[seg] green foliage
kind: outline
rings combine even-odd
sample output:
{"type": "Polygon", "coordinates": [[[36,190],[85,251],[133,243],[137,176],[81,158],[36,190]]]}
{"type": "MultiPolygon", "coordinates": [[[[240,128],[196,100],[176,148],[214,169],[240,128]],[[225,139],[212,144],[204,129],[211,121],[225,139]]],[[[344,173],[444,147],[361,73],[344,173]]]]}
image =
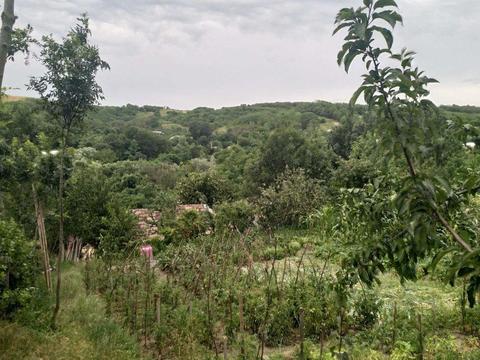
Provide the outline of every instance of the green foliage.
{"type": "Polygon", "coordinates": [[[326,201],[326,197],[323,189],[319,181],[309,178],[303,169],[292,170],[288,169],[283,174],[278,177],[273,185],[263,190],[261,196],[258,201],[262,219],[265,225],[274,227],[292,225],[301,225],[303,220],[326,201]]]}
{"type": "Polygon", "coordinates": [[[400,341],[396,343],[396,346],[392,353],[390,357],[393,360],[412,360],[416,359],[413,346],[409,343],[400,341]]]}
{"type": "Polygon", "coordinates": [[[0,311],[1,317],[9,317],[19,308],[26,305],[30,300],[35,290],[36,255],[33,242],[27,240],[19,226],[12,221],[0,220],[0,311]]]}
{"type": "MultiPolygon", "coordinates": [[[[129,160],[150,159],[154,159],[163,153],[167,152],[170,148],[170,144],[164,136],[160,134],[152,132],[152,130],[134,126],[123,126],[105,135],[103,144],[98,144],[97,147],[100,150],[109,150],[113,152],[116,160],[129,160]]],[[[94,141],[92,145],[95,145],[94,141]]]]}
{"type": "Polygon", "coordinates": [[[302,168],[311,177],[325,180],[329,179],[332,169],[335,156],[321,139],[306,139],[301,132],[292,128],[276,129],[271,135],[270,135],[262,149],[258,162],[249,169],[249,174],[252,182],[263,186],[272,184],[286,169],[295,169],[302,168]]]}
{"type": "Polygon", "coordinates": [[[11,40],[8,51],[8,59],[14,62],[14,58],[17,53],[22,53],[25,57],[25,61],[27,64],[30,54],[30,45],[39,43],[32,37],[33,29],[30,24],[24,28],[14,28],[11,36],[11,40]]]}
{"type": "Polygon", "coordinates": [[[204,146],[208,145],[208,143],[212,134],[212,130],[209,124],[205,122],[200,121],[196,121],[189,124],[189,130],[191,135],[193,139],[199,143],[199,144],[204,146]]]}
{"type": "Polygon", "coordinates": [[[440,360],[453,360],[458,359],[458,351],[456,342],[455,337],[451,336],[447,338],[441,338],[437,336],[433,336],[427,340],[426,347],[426,358],[434,358],[440,360]]]}
{"type": "MultiPolygon", "coordinates": [[[[379,149],[394,162],[404,161],[405,169],[399,173],[393,184],[390,204],[379,199],[377,191],[371,198],[365,191],[363,200],[376,201],[372,219],[378,226],[373,231],[379,234],[379,209],[389,207],[391,212],[389,223],[397,223],[397,234],[389,233],[390,244],[377,243],[371,251],[364,251],[360,261],[353,261],[357,265],[366,261],[371,266],[362,266],[359,273],[362,280],[369,282],[373,281],[375,271],[385,268],[379,258],[389,258],[402,278],[416,279],[415,268],[417,262],[435,252],[437,259],[450,252],[455,252],[450,278],[451,283],[458,276],[469,276],[478,266],[478,257],[474,247],[477,242],[476,236],[457,220],[459,213],[465,213],[463,203],[467,201],[463,195],[475,192],[478,174],[472,175],[463,186],[465,190],[455,190],[454,181],[447,180],[456,177],[446,171],[445,164],[455,145],[444,139],[455,139],[459,146],[459,137],[454,137],[439,117],[438,108],[427,98],[429,94],[428,85],[438,81],[428,77],[413,64],[415,52],[404,49],[399,52],[392,51],[393,41],[392,29],[403,19],[396,10],[397,5],[394,0],[367,1],[357,9],[342,9],[337,16],[335,33],[342,29],[347,29],[344,46],[338,55],[338,63],[344,65],[347,72],[355,58],[361,57],[367,70],[362,86],[355,92],[351,100],[353,106],[362,93],[365,101],[371,109],[377,111],[374,129],[379,149]],[[386,48],[376,39],[379,35],[386,41],[386,48]],[[382,66],[384,61],[389,61],[389,66],[382,66]]],[[[471,276],[468,290],[470,302],[473,306],[474,295],[480,288],[478,278],[471,276]]]]}
{"type": "Polygon", "coordinates": [[[246,200],[240,200],[232,202],[225,202],[215,207],[215,224],[216,230],[225,231],[238,231],[242,233],[254,225],[255,215],[255,208],[246,200]]]}
{"type": "Polygon", "coordinates": [[[77,24],[60,43],[54,40],[52,36],[44,36],[40,45],[41,49],[39,56],[40,61],[47,71],[43,76],[31,78],[29,88],[39,93],[46,105],[49,112],[57,119],[61,119],[61,128],[67,131],[74,125],[83,119],[87,111],[92,109],[103,96],[101,87],[96,83],[96,75],[99,70],[109,69],[109,65],[104,61],[100,57],[98,48],[88,43],[88,39],[91,34],[89,27],[89,20],[84,14],[79,20],[77,24]]]}
{"type": "Polygon", "coordinates": [[[228,181],[234,195],[243,195],[247,190],[246,178],[245,174],[247,161],[252,161],[252,155],[244,148],[238,145],[232,145],[215,153],[216,166],[218,173],[228,181]]]}
{"type": "Polygon", "coordinates": [[[193,173],[189,174],[184,178],[180,180],[177,186],[177,190],[180,202],[183,204],[205,204],[212,206],[223,201],[230,199],[230,193],[227,182],[218,175],[218,174],[210,172],[206,173],[193,173]]]}
{"type": "Polygon", "coordinates": [[[196,211],[186,211],[177,217],[175,224],[171,232],[166,236],[167,241],[187,241],[198,237],[206,233],[211,230],[212,222],[211,215],[205,212],[200,213],[196,211]]]}
{"type": "Polygon", "coordinates": [[[99,245],[99,256],[106,259],[113,259],[119,257],[129,256],[135,251],[138,244],[138,236],[137,219],[115,199],[107,205],[107,216],[103,218],[103,229],[101,233],[99,245]]]}
{"type": "Polygon", "coordinates": [[[62,289],[62,297],[64,301],[64,311],[59,319],[59,329],[55,332],[50,331],[49,326],[51,315],[52,298],[41,292],[41,298],[36,296],[33,302],[16,314],[14,322],[0,322],[0,332],[2,336],[0,343],[0,357],[10,359],[34,359],[38,358],[51,359],[93,359],[106,360],[114,358],[119,360],[144,359],[135,337],[130,335],[122,326],[113,319],[106,317],[104,300],[97,294],[87,294],[82,280],[82,265],[64,266],[64,281],[65,285],[62,289]]]}
{"type": "Polygon", "coordinates": [[[343,159],[348,159],[352,150],[352,147],[356,140],[366,132],[368,128],[368,119],[367,114],[363,116],[356,116],[351,114],[338,126],[334,127],[328,135],[328,141],[334,152],[343,159]]]}
{"type": "Polygon", "coordinates": [[[93,166],[86,166],[84,167],[77,167],[69,180],[67,184],[66,207],[68,216],[67,227],[73,235],[78,236],[85,244],[98,245],[100,235],[105,223],[105,219],[109,216],[108,204],[112,195],[110,193],[108,188],[106,176],[102,173],[100,168],[93,166]]]}
{"type": "Polygon", "coordinates": [[[353,309],[354,307],[354,324],[359,327],[368,328],[372,326],[377,322],[382,305],[382,301],[378,297],[373,291],[368,291],[361,294],[358,298],[354,300],[353,309]]]}
{"type": "Polygon", "coordinates": [[[375,139],[371,134],[367,134],[357,139],[353,144],[351,152],[348,159],[340,161],[334,175],[335,179],[334,181],[336,186],[340,188],[362,188],[369,183],[373,183],[380,175],[384,171],[394,172],[392,168],[387,168],[383,165],[376,149],[375,139]]]}

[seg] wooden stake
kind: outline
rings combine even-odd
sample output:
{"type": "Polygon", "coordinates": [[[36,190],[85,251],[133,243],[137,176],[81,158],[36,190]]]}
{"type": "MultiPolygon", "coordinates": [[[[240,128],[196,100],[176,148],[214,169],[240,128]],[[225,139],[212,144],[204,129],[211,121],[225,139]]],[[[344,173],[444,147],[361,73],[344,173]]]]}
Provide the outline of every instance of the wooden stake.
{"type": "Polygon", "coordinates": [[[417,317],[418,334],[419,348],[418,360],[423,360],[424,348],[424,336],[422,326],[422,320],[420,312],[417,317]]]}
{"type": "Polygon", "coordinates": [[[304,309],[302,308],[300,308],[300,312],[299,317],[300,317],[299,321],[300,333],[300,359],[303,360],[305,359],[304,344],[304,309]]]}
{"type": "Polygon", "coordinates": [[[245,359],[244,334],[244,320],[243,305],[244,307],[243,300],[243,296],[240,292],[239,297],[239,311],[240,339],[240,345],[241,359],[245,359]]]}
{"type": "Polygon", "coordinates": [[[393,326],[392,345],[392,351],[395,347],[397,331],[397,302],[394,302],[393,317],[393,326]]]}
{"type": "Polygon", "coordinates": [[[40,248],[41,248],[45,280],[48,291],[51,291],[52,287],[51,278],[50,263],[48,251],[48,247],[45,228],[44,221],[43,209],[37,195],[36,189],[34,184],[32,184],[32,192],[34,200],[35,211],[36,215],[37,228],[39,239],[40,248]]]}

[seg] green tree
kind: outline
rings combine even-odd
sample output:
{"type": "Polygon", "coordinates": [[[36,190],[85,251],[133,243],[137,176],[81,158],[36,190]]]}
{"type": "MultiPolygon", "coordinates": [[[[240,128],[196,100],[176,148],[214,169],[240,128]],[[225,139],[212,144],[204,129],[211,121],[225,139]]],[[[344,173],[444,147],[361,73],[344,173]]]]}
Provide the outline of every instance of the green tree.
{"type": "Polygon", "coordinates": [[[193,204],[204,203],[210,206],[212,206],[217,203],[230,199],[231,196],[227,182],[217,174],[212,172],[207,172],[205,173],[194,173],[188,174],[188,176],[181,180],[177,186],[177,190],[180,202],[184,204],[193,204]]]}
{"type": "Polygon", "coordinates": [[[292,168],[302,167],[302,156],[305,148],[306,140],[300,132],[291,128],[276,130],[268,139],[263,150],[259,163],[260,168],[262,171],[263,178],[266,184],[272,183],[278,175],[284,172],[287,167],[292,168]]]}
{"type": "Polygon", "coordinates": [[[209,142],[213,132],[211,127],[210,124],[204,121],[193,121],[189,126],[189,130],[191,135],[193,139],[201,145],[203,146],[207,146],[209,142]]]}
{"type": "Polygon", "coordinates": [[[57,275],[56,304],[52,319],[52,327],[55,327],[57,314],[60,308],[61,266],[64,248],[64,161],[71,129],[83,121],[88,111],[103,98],[103,91],[96,81],[96,75],[99,70],[109,69],[109,65],[101,59],[98,48],[88,42],[91,34],[88,17],[84,14],[61,42],[57,42],[51,35],[43,37],[40,45],[41,49],[39,59],[46,69],[46,73],[39,77],[32,77],[28,88],[38,92],[44,103],[48,112],[53,120],[57,121],[61,132],[60,173],[58,196],[59,202],[59,249],[57,263],[57,275]]]}
{"type": "Polygon", "coordinates": [[[348,159],[352,150],[352,146],[356,139],[366,132],[366,125],[362,117],[358,117],[351,115],[345,118],[341,125],[334,128],[332,130],[329,134],[328,139],[329,144],[335,153],[339,156],[344,159],[348,159]]]}
{"type": "Polygon", "coordinates": [[[122,258],[132,255],[138,244],[139,229],[138,228],[138,221],[131,212],[122,205],[117,199],[114,198],[106,205],[107,209],[107,215],[102,219],[103,223],[100,239],[99,248],[99,253],[100,257],[110,262],[115,259],[122,258]]]}
{"type": "Polygon", "coordinates": [[[67,184],[65,204],[66,212],[68,215],[66,226],[70,233],[81,238],[83,242],[97,247],[103,226],[104,219],[108,213],[107,206],[111,197],[106,176],[103,173],[101,168],[95,165],[91,166],[77,166],[67,184]]]}
{"type": "Polygon", "coordinates": [[[215,209],[215,226],[217,230],[226,231],[238,231],[242,233],[251,227],[252,227],[255,219],[255,208],[247,200],[240,200],[232,202],[226,202],[218,205],[215,209]]]}
{"type": "Polygon", "coordinates": [[[271,186],[263,190],[258,201],[260,211],[265,225],[270,227],[287,226],[299,226],[306,217],[322,206],[326,199],[325,193],[319,181],[311,178],[307,175],[303,169],[287,169],[271,186]]]}
{"type": "Polygon", "coordinates": [[[272,184],[278,176],[284,172],[287,168],[291,169],[302,168],[311,177],[324,180],[328,180],[331,174],[335,160],[335,156],[324,140],[320,137],[316,137],[309,139],[305,138],[301,132],[292,128],[282,128],[273,132],[269,137],[262,149],[261,154],[257,162],[253,166],[248,169],[250,179],[252,183],[262,186],[272,184]]]}

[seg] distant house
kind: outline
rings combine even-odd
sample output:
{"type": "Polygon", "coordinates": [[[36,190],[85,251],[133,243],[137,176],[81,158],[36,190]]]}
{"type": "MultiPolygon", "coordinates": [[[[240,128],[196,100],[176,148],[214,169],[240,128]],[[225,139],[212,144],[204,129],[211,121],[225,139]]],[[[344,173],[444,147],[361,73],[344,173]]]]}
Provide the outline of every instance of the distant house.
{"type": "Polygon", "coordinates": [[[55,156],[59,154],[59,150],[52,150],[48,152],[46,151],[41,151],[41,153],[43,156],[50,155],[55,156]]]}
{"type": "Polygon", "coordinates": [[[185,205],[179,205],[176,207],[176,211],[177,215],[190,211],[199,212],[205,212],[214,215],[214,211],[206,204],[187,204],[185,205]]]}
{"type": "Polygon", "coordinates": [[[138,220],[138,226],[141,231],[146,238],[151,238],[155,237],[159,235],[158,223],[161,218],[161,212],[148,209],[134,209],[130,211],[138,220]]]}
{"type": "Polygon", "coordinates": [[[466,148],[470,150],[475,150],[476,146],[476,143],[474,142],[467,142],[465,145],[466,148]]]}

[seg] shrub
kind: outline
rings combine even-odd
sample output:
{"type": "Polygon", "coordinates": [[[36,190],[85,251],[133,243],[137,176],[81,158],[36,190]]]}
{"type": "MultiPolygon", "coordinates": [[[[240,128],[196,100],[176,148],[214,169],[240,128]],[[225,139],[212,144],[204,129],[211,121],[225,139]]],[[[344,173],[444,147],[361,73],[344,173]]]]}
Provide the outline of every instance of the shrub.
{"type": "Polygon", "coordinates": [[[186,211],[178,217],[176,223],[175,228],[175,232],[176,240],[185,240],[192,239],[196,238],[205,233],[210,229],[212,224],[212,220],[210,214],[206,213],[201,213],[194,211],[186,211]]]}
{"type": "Polygon", "coordinates": [[[302,245],[297,241],[293,240],[289,242],[288,245],[289,254],[291,255],[295,255],[302,247],[302,245]]]}
{"type": "Polygon", "coordinates": [[[209,172],[205,173],[192,173],[179,182],[177,188],[179,199],[183,204],[191,204],[204,203],[210,206],[230,198],[230,194],[227,183],[218,175],[214,173],[209,172]]]}
{"type": "Polygon", "coordinates": [[[275,346],[289,344],[292,333],[295,323],[294,319],[292,317],[292,310],[291,301],[287,301],[277,300],[272,304],[270,312],[271,312],[269,324],[267,331],[267,345],[271,346],[275,346]]]}
{"type": "Polygon", "coordinates": [[[386,356],[382,353],[378,351],[369,348],[369,346],[355,344],[351,350],[349,352],[350,358],[354,360],[361,360],[365,359],[372,360],[384,360],[386,356]]]}
{"type": "Polygon", "coordinates": [[[215,222],[216,228],[222,231],[237,230],[243,233],[247,229],[253,225],[255,214],[253,206],[247,200],[240,200],[230,203],[223,203],[215,208],[216,215],[215,216],[215,222]]]}
{"type": "Polygon", "coordinates": [[[163,237],[163,248],[170,244],[178,244],[183,241],[196,239],[200,236],[208,233],[211,231],[213,224],[211,215],[208,213],[193,211],[186,211],[179,215],[175,221],[171,221],[160,229],[160,232],[163,237]]]}
{"type": "Polygon", "coordinates": [[[11,221],[0,221],[0,316],[5,317],[12,315],[15,311],[29,302],[35,289],[34,285],[36,269],[35,268],[35,247],[32,241],[27,240],[23,232],[15,222],[11,221]]]}
{"type": "Polygon", "coordinates": [[[263,225],[273,227],[293,225],[297,226],[301,224],[303,219],[313,212],[317,208],[321,205],[324,195],[322,187],[319,181],[308,177],[303,169],[289,170],[277,178],[273,185],[263,190],[259,202],[260,211],[262,216],[263,225]]]}
{"type": "Polygon", "coordinates": [[[113,201],[107,205],[108,215],[103,219],[104,227],[100,238],[99,251],[100,249],[99,256],[105,259],[112,259],[116,257],[125,255],[134,250],[134,249],[137,244],[139,232],[137,226],[137,219],[117,201],[113,201]]]}
{"type": "Polygon", "coordinates": [[[237,360],[248,360],[257,358],[258,341],[255,335],[243,334],[238,336],[238,338],[234,345],[234,349],[237,354],[238,352],[237,360]],[[243,348],[243,354],[241,353],[243,348]]]}
{"type": "Polygon", "coordinates": [[[94,246],[98,246],[98,240],[104,225],[103,218],[108,215],[107,205],[111,196],[107,183],[107,177],[102,173],[100,168],[95,166],[77,166],[67,184],[65,204],[68,215],[66,226],[69,232],[81,238],[83,242],[94,246]]]}
{"type": "Polygon", "coordinates": [[[410,343],[401,341],[397,341],[395,348],[392,353],[390,359],[395,360],[413,360],[416,358],[414,352],[414,348],[410,343]]]}
{"type": "Polygon", "coordinates": [[[285,249],[282,247],[278,247],[276,248],[272,246],[270,246],[265,248],[262,255],[262,259],[265,260],[271,260],[275,259],[276,260],[280,260],[284,258],[286,254],[285,249]]]}
{"type": "Polygon", "coordinates": [[[372,291],[368,291],[361,293],[361,296],[354,300],[353,306],[354,308],[354,324],[362,328],[368,328],[374,325],[378,319],[383,303],[381,299],[372,291]]]}

